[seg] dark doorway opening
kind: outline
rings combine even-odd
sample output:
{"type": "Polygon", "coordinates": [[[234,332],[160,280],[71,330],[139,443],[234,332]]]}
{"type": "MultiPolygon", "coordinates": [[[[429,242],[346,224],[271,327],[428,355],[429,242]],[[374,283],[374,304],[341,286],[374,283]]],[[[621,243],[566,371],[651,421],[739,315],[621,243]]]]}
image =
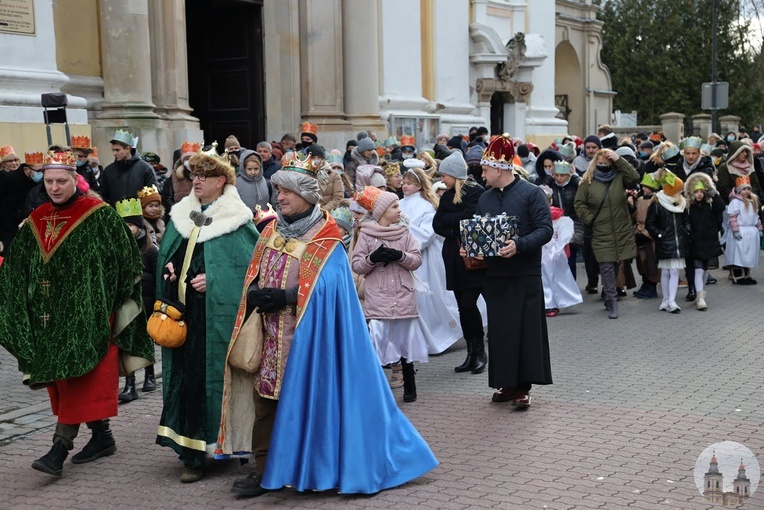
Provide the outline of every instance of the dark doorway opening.
{"type": "Polygon", "coordinates": [[[492,94],[490,102],[490,131],[491,135],[500,135],[504,133],[504,106],[505,102],[502,93],[496,92],[492,94]]]}
{"type": "Polygon", "coordinates": [[[217,141],[221,150],[227,135],[234,134],[242,146],[252,148],[260,141],[265,140],[265,102],[262,15],[263,0],[186,0],[187,44],[188,55],[189,101],[203,129],[206,143],[217,141]]]}

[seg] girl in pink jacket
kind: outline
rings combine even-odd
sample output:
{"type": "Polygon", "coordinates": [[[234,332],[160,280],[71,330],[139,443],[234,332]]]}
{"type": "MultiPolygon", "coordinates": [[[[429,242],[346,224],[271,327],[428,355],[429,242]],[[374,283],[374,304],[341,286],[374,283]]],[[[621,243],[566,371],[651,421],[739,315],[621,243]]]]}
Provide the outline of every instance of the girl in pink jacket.
{"type": "Polygon", "coordinates": [[[422,259],[418,244],[402,219],[398,198],[395,194],[366,186],[356,197],[356,202],[372,214],[360,225],[360,232],[352,259],[352,270],[365,277],[365,300],[363,305],[366,318],[370,320],[370,335],[381,364],[395,363],[400,360],[403,366],[404,388],[403,402],[413,402],[417,399],[413,361],[426,362],[428,358],[426,342],[417,322],[418,313],[412,272],[421,266],[422,259]]]}

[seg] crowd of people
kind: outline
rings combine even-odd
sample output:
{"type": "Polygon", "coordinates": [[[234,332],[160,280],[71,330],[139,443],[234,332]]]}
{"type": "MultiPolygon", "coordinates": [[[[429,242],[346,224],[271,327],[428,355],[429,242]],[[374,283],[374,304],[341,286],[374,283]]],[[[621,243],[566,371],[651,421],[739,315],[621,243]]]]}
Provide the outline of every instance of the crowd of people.
{"type": "Polygon", "coordinates": [[[108,420],[117,415],[117,403],[138,399],[135,370],[146,370],[142,391],[155,391],[154,353],[146,322],[157,318],[184,334],[179,345],[162,347],[163,403],[156,443],[173,449],[181,459],[180,481],[190,484],[203,478],[208,458],[248,457],[253,471],[231,488],[239,496],[251,497],[289,485],[301,491],[335,489],[348,493],[373,493],[415,479],[438,465],[434,454],[397,406],[392,390],[402,387],[402,402],[417,402],[416,367],[465,338],[467,356],[454,372],[480,374],[487,369],[493,402],[511,402],[518,410],[530,406],[532,384],[552,384],[546,320],[584,300],[576,279],[579,260],[586,273],[585,293],[602,295],[609,319],[618,319],[618,301],[636,286],[632,260],[642,281],[635,298],[662,298],[659,310],[680,313],[677,294],[682,279],[697,310],[708,310],[707,289],[723,252],[733,284],[755,285],[750,270],[758,266],[761,233],[760,204],[764,174],[758,131],[670,141],[657,132],[618,138],[610,126],[602,125],[595,136],[559,138],[547,148],[474,126],[466,136],[439,134],[432,148],[418,147],[412,135],[377,140],[376,134],[362,131],[341,150],[321,146],[317,125],[304,122],[298,134],[244,148],[232,134],[221,147],[188,141],[175,152],[172,166],[165,168],[156,153],[138,154],[133,134],[120,128],[110,141],[114,162],[102,169],[88,137],[74,137],[70,147],[57,146],[19,158],[11,146],[0,147],[0,240],[5,251],[0,267],[0,343],[16,357],[26,385],[47,388],[58,421],[51,450],[32,464],[34,469],[59,476],[82,422],[92,430],[92,438],[71,462],[87,463],[117,451],[108,420]],[[475,218],[511,220],[512,234],[489,256],[467,252],[464,233],[475,218]]]}

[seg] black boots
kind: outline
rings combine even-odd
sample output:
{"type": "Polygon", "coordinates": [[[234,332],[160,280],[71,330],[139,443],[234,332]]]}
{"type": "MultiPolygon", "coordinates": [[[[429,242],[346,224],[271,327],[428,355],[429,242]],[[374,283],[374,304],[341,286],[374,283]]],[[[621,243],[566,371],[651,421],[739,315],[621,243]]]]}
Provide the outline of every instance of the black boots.
{"type": "Polygon", "coordinates": [[[63,469],[63,464],[68,455],[68,449],[62,442],[56,441],[51,449],[47,454],[33,462],[32,467],[34,469],[55,476],[61,476],[63,469]]]}
{"type": "Polygon", "coordinates": [[[79,464],[90,462],[102,457],[111,455],[116,452],[116,445],[111,431],[106,424],[105,428],[99,425],[97,429],[93,428],[91,438],[82,451],[76,454],[72,457],[72,463],[79,464]]]}
{"type": "Polygon", "coordinates": [[[240,497],[256,497],[264,494],[269,491],[261,486],[262,475],[252,473],[246,478],[238,480],[234,482],[231,490],[240,497]]]}
{"type": "Polygon", "coordinates": [[[482,336],[472,340],[473,352],[473,365],[470,371],[474,374],[479,374],[483,372],[487,365],[487,356],[485,351],[484,340],[482,336]]]}
{"type": "Polygon", "coordinates": [[[118,400],[125,403],[130,402],[139,398],[135,385],[135,377],[134,373],[129,375],[125,379],[125,386],[121,393],[118,396],[118,400]]]}
{"type": "Polygon", "coordinates": [[[693,302],[696,300],[697,296],[696,289],[694,283],[689,281],[689,278],[688,280],[688,293],[686,297],[686,301],[689,302],[693,302]]]}
{"type": "Polygon", "coordinates": [[[157,389],[154,371],[154,365],[150,365],[144,369],[144,381],[142,389],[143,392],[151,392],[157,389]]]}
{"type": "Polygon", "coordinates": [[[417,400],[417,396],[415,378],[415,370],[412,362],[407,362],[405,358],[402,358],[402,362],[404,383],[404,387],[403,402],[413,402],[417,400]]]}
{"type": "Polygon", "coordinates": [[[460,365],[454,368],[454,372],[460,373],[470,371],[474,368],[475,359],[473,351],[473,343],[471,339],[465,337],[465,341],[467,346],[467,356],[464,362],[460,365]]]}

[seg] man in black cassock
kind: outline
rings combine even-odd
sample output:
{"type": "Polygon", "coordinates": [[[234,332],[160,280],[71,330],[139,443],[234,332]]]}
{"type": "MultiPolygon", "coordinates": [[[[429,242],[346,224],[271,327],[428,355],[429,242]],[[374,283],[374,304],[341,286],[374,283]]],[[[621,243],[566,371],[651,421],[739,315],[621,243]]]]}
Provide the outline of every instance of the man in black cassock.
{"type": "Polygon", "coordinates": [[[513,171],[514,146],[509,135],[505,134],[491,141],[481,160],[483,177],[490,188],[480,197],[476,214],[496,216],[502,213],[517,218],[518,236],[499,250],[500,256],[486,258],[487,271],[483,295],[487,303],[488,319],[489,359],[488,370],[490,387],[500,389],[491,397],[494,402],[512,401],[513,405],[522,408],[529,407],[531,399],[529,393],[532,384],[552,384],[548,339],[541,272],[541,249],[553,236],[552,220],[547,199],[541,189],[519,177],[513,171]]]}

